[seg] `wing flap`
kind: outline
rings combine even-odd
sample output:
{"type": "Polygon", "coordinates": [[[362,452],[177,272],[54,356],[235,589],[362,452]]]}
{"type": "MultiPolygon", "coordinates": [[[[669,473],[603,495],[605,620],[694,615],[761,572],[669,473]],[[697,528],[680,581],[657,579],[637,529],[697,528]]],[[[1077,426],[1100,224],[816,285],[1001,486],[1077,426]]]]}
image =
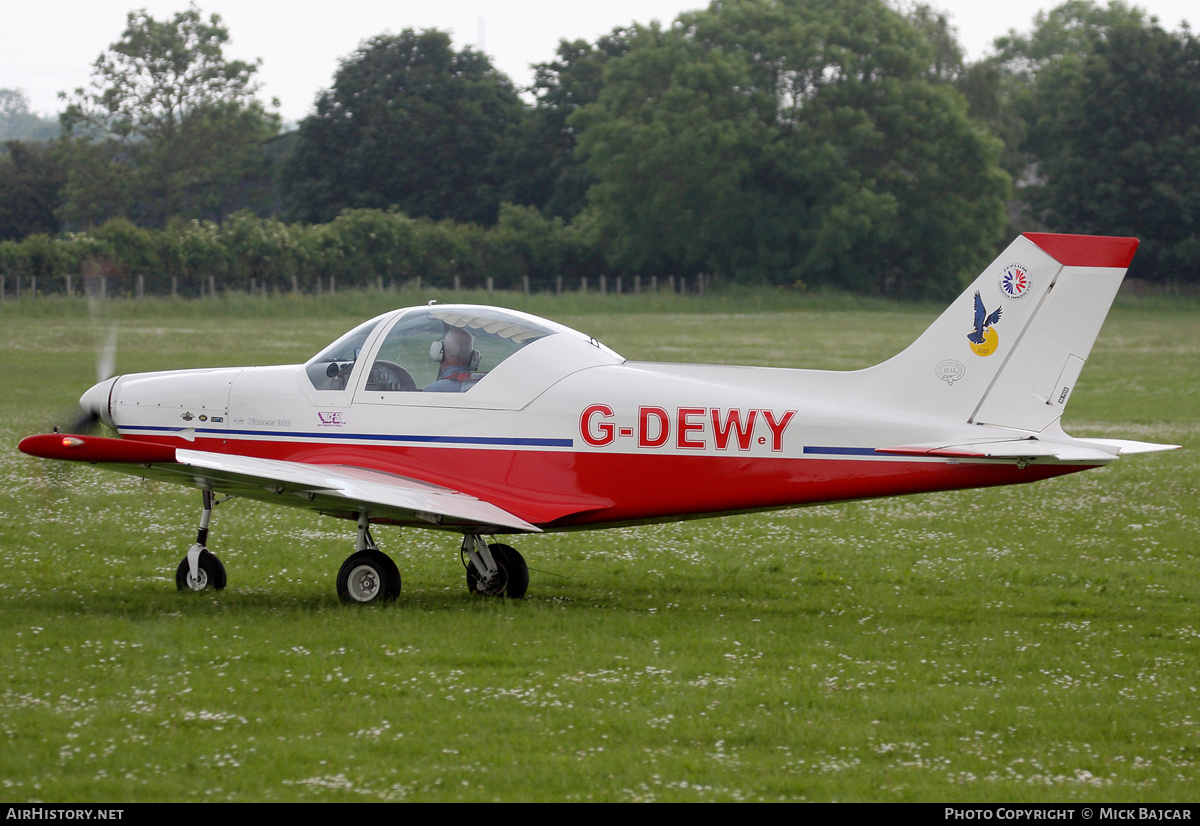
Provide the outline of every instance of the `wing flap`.
{"type": "Polygon", "coordinates": [[[315,509],[337,511],[366,510],[374,517],[450,526],[491,527],[522,531],[540,531],[536,526],[490,503],[451,489],[396,475],[350,466],[308,464],[240,456],[233,456],[181,449],[176,452],[178,466],[175,472],[203,479],[215,490],[271,501],[276,497],[300,498],[315,509]]]}

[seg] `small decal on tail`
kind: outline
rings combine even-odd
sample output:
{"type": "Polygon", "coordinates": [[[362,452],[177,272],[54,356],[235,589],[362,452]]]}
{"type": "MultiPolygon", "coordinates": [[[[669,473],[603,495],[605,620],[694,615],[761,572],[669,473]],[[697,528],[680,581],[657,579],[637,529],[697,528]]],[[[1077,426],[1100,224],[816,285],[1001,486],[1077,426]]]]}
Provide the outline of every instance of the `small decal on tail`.
{"type": "Polygon", "coordinates": [[[935,369],[937,377],[941,380],[946,382],[948,386],[953,386],[954,383],[964,377],[966,372],[965,367],[962,362],[954,359],[946,359],[938,364],[935,369]]]}
{"type": "Polygon", "coordinates": [[[1029,290],[1031,283],[1028,273],[1028,268],[1020,264],[1011,264],[1002,271],[999,282],[1001,293],[1010,300],[1018,300],[1024,297],[1029,290]]]}

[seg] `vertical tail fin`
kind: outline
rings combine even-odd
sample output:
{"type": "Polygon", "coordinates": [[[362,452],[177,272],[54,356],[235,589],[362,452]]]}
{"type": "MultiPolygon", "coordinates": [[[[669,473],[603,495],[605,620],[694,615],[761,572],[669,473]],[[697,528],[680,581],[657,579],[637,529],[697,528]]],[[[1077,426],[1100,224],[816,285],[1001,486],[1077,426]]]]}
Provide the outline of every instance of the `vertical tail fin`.
{"type": "Polygon", "coordinates": [[[1041,431],[1061,415],[1137,247],[1135,238],[1028,233],[1016,239],[910,347],[890,360],[862,372],[877,398],[902,409],[975,423],[1041,431]]]}

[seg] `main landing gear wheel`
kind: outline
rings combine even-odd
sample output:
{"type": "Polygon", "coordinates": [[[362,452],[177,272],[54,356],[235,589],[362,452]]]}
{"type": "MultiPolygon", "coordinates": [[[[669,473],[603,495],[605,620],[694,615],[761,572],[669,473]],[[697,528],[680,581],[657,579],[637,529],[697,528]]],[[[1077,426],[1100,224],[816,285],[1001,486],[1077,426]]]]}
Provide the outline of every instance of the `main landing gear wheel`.
{"type": "Polygon", "coordinates": [[[195,577],[190,576],[190,566],[187,557],[183,559],[177,569],[175,580],[178,590],[201,591],[209,588],[220,590],[226,588],[226,572],[221,560],[205,548],[200,553],[197,562],[197,573],[195,577]]]}
{"type": "Polygon", "coordinates": [[[498,543],[492,543],[487,546],[500,570],[499,575],[484,589],[480,587],[480,576],[473,563],[468,563],[466,574],[468,591],[473,594],[481,594],[487,596],[506,596],[513,599],[520,599],[526,594],[529,583],[529,572],[528,567],[522,555],[509,545],[498,543]]]}
{"type": "Polygon", "coordinates": [[[337,578],[337,590],[339,597],[343,602],[357,604],[397,600],[401,590],[401,577],[397,566],[388,556],[376,549],[366,549],[354,553],[342,565],[337,578]]]}

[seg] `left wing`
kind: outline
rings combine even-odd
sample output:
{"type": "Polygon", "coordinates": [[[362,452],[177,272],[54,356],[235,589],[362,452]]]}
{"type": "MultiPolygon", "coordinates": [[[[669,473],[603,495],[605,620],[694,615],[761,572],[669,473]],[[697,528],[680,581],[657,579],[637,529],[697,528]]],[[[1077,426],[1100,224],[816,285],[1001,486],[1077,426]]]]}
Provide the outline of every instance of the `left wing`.
{"type": "Polygon", "coordinates": [[[46,434],[23,439],[18,448],[29,455],[104,464],[106,469],[221,493],[351,517],[364,509],[375,520],[489,533],[499,529],[538,533],[540,528],[497,506],[464,493],[403,476],[344,465],[319,465],[180,449],[158,444],[103,437],[46,434]]]}

